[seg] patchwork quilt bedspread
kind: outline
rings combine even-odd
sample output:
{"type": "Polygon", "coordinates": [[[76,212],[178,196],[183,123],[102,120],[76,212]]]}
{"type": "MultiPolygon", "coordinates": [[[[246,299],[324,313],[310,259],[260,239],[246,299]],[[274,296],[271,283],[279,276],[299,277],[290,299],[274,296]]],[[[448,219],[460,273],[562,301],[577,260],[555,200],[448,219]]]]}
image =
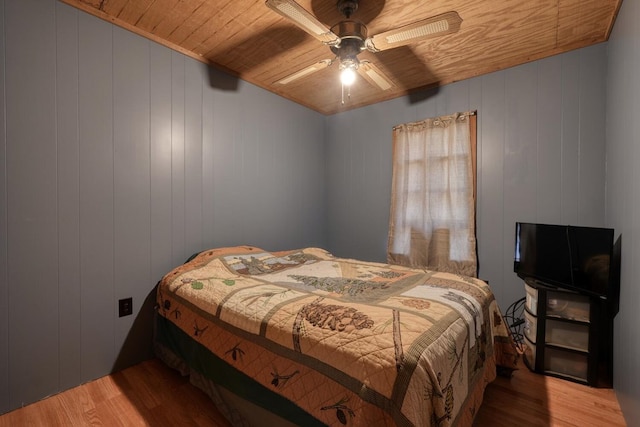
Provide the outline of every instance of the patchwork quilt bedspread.
{"type": "Polygon", "coordinates": [[[395,426],[429,426],[470,425],[481,402],[485,385],[496,377],[496,365],[515,368],[517,354],[489,286],[481,280],[451,274],[334,257],[323,249],[313,248],[269,253],[256,247],[243,246],[208,250],[167,274],[160,282],[157,293],[158,314],[180,333],[172,337],[163,337],[163,343],[202,374],[234,392],[302,425],[395,426]],[[178,341],[187,339],[206,352],[207,357],[198,356],[178,341]]]}

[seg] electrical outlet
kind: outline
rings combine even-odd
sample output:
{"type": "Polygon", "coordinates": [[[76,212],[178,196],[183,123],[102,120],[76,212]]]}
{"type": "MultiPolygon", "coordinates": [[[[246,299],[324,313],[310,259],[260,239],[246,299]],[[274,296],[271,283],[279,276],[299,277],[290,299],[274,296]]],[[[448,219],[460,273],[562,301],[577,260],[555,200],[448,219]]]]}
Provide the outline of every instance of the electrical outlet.
{"type": "Polygon", "coordinates": [[[126,316],[131,315],[133,310],[132,305],[132,297],[121,299],[119,301],[119,317],[123,317],[126,316]]]}

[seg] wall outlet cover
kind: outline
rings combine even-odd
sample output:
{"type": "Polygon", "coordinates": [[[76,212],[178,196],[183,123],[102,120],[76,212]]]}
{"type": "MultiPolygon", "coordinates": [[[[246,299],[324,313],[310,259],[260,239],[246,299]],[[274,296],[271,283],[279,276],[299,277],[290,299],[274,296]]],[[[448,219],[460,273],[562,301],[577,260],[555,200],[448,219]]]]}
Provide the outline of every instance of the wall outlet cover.
{"type": "Polygon", "coordinates": [[[121,299],[119,301],[119,317],[123,317],[126,316],[131,315],[133,310],[132,305],[132,297],[121,299]]]}

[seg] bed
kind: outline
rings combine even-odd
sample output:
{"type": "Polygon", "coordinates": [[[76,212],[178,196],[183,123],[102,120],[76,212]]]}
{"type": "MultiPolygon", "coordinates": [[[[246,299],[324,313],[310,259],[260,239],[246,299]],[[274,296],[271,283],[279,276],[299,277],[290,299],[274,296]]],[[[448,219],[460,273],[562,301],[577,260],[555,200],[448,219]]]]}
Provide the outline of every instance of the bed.
{"type": "Polygon", "coordinates": [[[497,370],[509,373],[516,367],[517,353],[489,285],[477,278],[336,257],[319,247],[269,253],[252,245],[205,250],[167,274],[158,284],[154,341],[155,352],[166,364],[190,376],[191,382],[206,391],[232,425],[435,426],[471,426],[487,384],[495,379],[497,370]]]}

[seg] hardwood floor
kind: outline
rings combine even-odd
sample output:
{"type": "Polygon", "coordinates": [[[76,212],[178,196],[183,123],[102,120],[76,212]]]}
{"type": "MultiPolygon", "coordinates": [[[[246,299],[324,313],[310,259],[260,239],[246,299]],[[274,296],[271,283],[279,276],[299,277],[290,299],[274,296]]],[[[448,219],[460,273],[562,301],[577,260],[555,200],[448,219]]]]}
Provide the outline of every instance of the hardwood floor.
{"type": "MultiPolygon", "coordinates": [[[[230,427],[230,425],[213,406],[208,397],[176,372],[154,359],[53,396],[36,403],[0,416],[0,427],[27,426],[79,426],[94,425],[117,426],[177,426],[230,427]]],[[[523,367],[509,379],[500,377],[487,387],[483,403],[476,418],[475,427],[528,426],[626,426],[614,393],[612,389],[597,389],[550,377],[534,374],[523,367]]]]}
{"type": "Polygon", "coordinates": [[[212,408],[212,404],[207,395],[190,384],[187,379],[181,376],[158,360],[153,359],[119,372],[82,385],[4,415],[0,417],[0,427],[27,426],[86,426],[91,425],[114,426],[203,426],[229,427],[230,425],[221,414],[212,408]]]}
{"type": "Polygon", "coordinates": [[[483,403],[476,417],[474,427],[521,427],[546,426],[613,427],[626,425],[613,389],[595,388],[556,378],[533,373],[520,362],[520,369],[514,372],[511,378],[498,377],[493,383],[489,384],[485,392],[483,403]]]}

